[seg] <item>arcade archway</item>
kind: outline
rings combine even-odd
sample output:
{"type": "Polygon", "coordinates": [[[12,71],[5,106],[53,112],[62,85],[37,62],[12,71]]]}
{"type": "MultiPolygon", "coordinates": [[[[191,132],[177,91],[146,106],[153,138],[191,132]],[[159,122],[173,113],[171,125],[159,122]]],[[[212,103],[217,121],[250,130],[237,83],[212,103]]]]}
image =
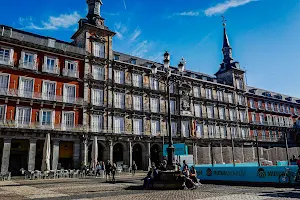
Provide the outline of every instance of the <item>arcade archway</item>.
{"type": "Polygon", "coordinates": [[[151,164],[153,164],[153,163],[157,166],[158,166],[161,159],[160,157],[160,153],[161,149],[159,145],[157,144],[153,144],[155,145],[152,145],[150,152],[151,164]]]}
{"type": "Polygon", "coordinates": [[[114,145],[113,148],[113,162],[115,163],[119,162],[123,162],[124,160],[124,159],[123,155],[124,151],[123,147],[121,143],[118,143],[114,145]]]}
{"type": "MultiPolygon", "coordinates": [[[[103,159],[105,159],[104,157],[105,147],[103,143],[99,142],[98,143],[98,160],[99,162],[103,161],[105,162],[107,161],[103,159]]],[[[90,146],[89,144],[88,153],[88,163],[91,163],[91,161],[92,159],[91,160],[92,155],[91,157],[92,147],[92,143],[90,146]]]]}
{"type": "Polygon", "coordinates": [[[142,168],[143,170],[143,160],[142,155],[143,151],[142,150],[142,146],[139,144],[135,144],[133,147],[132,152],[132,156],[133,162],[134,160],[137,166],[137,169],[141,170],[142,168]]]}

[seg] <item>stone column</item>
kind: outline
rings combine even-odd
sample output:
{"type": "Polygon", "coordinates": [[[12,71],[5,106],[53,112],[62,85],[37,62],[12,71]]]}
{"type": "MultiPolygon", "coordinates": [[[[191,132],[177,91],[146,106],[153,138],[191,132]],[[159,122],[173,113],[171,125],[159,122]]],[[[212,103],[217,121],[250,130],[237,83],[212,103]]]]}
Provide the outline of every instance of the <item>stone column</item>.
{"type": "Polygon", "coordinates": [[[29,150],[28,161],[28,171],[34,171],[35,169],[35,165],[36,149],[36,145],[37,139],[31,139],[29,140],[30,142],[29,150]]]}
{"type": "Polygon", "coordinates": [[[2,156],[1,175],[2,174],[6,174],[8,172],[9,164],[10,154],[11,144],[11,140],[10,138],[8,139],[4,139],[3,151],[2,156]]]}
{"type": "Polygon", "coordinates": [[[112,164],[113,162],[113,143],[111,140],[109,143],[109,158],[111,162],[112,164]]]}
{"type": "Polygon", "coordinates": [[[59,159],[59,140],[53,140],[53,145],[52,160],[52,170],[57,170],[57,167],[59,159]]]}
{"type": "Polygon", "coordinates": [[[82,158],[82,163],[85,167],[87,165],[88,161],[88,142],[87,140],[83,140],[82,144],[81,142],[82,148],[81,154],[82,158]]]}
{"type": "Polygon", "coordinates": [[[79,168],[81,167],[80,160],[80,141],[78,140],[79,141],[74,141],[73,146],[73,164],[74,168],[79,168]]]}
{"type": "Polygon", "coordinates": [[[132,150],[132,143],[133,142],[129,141],[129,152],[128,150],[129,154],[129,166],[131,167],[133,163],[133,159],[132,150]]]}
{"type": "Polygon", "coordinates": [[[194,161],[194,165],[198,164],[198,158],[197,147],[197,143],[193,143],[193,153],[194,161]]]}
{"type": "Polygon", "coordinates": [[[147,158],[148,172],[151,168],[151,164],[152,166],[151,159],[151,146],[150,142],[147,142],[147,155],[146,153],[147,158]]]}

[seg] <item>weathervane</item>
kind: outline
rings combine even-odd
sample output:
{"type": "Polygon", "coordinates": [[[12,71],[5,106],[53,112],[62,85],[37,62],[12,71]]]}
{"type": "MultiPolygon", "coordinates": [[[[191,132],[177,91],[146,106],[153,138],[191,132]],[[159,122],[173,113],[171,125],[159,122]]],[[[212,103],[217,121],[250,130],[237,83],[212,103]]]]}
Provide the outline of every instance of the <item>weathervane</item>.
{"type": "Polygon", "coordinates": [[[223,27],[226,27],[226,21],[227,21],[225,17],[222,15],[222,19],[223,27]]]}

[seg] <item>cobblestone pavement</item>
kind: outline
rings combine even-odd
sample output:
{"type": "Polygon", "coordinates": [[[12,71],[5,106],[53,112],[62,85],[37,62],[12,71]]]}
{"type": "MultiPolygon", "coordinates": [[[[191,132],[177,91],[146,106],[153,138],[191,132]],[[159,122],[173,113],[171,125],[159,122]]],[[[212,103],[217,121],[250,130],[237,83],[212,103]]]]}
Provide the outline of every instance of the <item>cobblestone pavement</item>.
{"type": "Polygon", "coordinates": [[[285,188],[263,187],[231,186],[226,186],[206,184],[194,190],[179,190],[163,191],[141,190],[142,174],[138,174],[134,178],[129,174],[127,175],[123,175],[117,179],[118,181],[116,184],[106,183],[104,179],[100,178],[91,177],[83,179],[57,179],[35,180],[15,180],[3,182],[0,182],[0,199],[17,199],[15,200],[28,199],[43,200],[47,199],[52,200],[60,199],[73,200],[121,200],[131,200],[135,199],[148,200],[198,200],[202,199],[207,200],[273,200],[277,199],[281,200],[290,199],[300,199],[300,188],[285,188]]]}

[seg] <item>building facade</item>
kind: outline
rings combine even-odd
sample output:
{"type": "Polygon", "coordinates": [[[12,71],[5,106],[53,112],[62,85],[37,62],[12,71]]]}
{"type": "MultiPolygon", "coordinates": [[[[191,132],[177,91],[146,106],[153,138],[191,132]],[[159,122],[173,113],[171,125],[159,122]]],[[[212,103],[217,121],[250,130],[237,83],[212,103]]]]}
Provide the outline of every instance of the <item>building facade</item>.
{"type": "Polygon", "coordinates": [[[101,0],[87,0],[88,14],[86,18],[80,20],[78,29],[72,37],[73,42],[69,43],[19,30],[1,25],[0,42],[0,147],[1,173],[11,172],[17,175],[20,168],[32,170],[41,168],[44,141],[47,133],[51,134],[51,169],[64,168],[79,168],[80,165],[109,160],[129,166],[135,161],[139,169],[145,169],[162,159],[162,149],[167,132],[167,111],[169,105],[172,116],[171,132],[175,143],[184,143],[188,145],[189,153],[194,155],[194,163],[231,163],[235,160],[242,162],[250,162],[258,159],[254,148],[256,135],[260,143],[260,156],[275,162],[278,156],[283,160],[285,142],[282,138],[286,133],[292,146],[291,153],[300,155],[300,150],[297,146],[297,131],[296,127],[300,100],[245,85],[245,73],[232,57],[232,50],[224,25],[223,36],[223,60],[216,74],[212,76],[187,70],[180,74],[178,67],[171,67],[172,74],[177,79],[170,85],[171,101],[167,101],[167,90],[162,73],[162,64],[119,52],[113,51],[113,38],[115,33],[108,28],[100,14],[101,0]],[[151,69],[152,64],[158,66],[158,76],[152,74],[151,69]]]}

